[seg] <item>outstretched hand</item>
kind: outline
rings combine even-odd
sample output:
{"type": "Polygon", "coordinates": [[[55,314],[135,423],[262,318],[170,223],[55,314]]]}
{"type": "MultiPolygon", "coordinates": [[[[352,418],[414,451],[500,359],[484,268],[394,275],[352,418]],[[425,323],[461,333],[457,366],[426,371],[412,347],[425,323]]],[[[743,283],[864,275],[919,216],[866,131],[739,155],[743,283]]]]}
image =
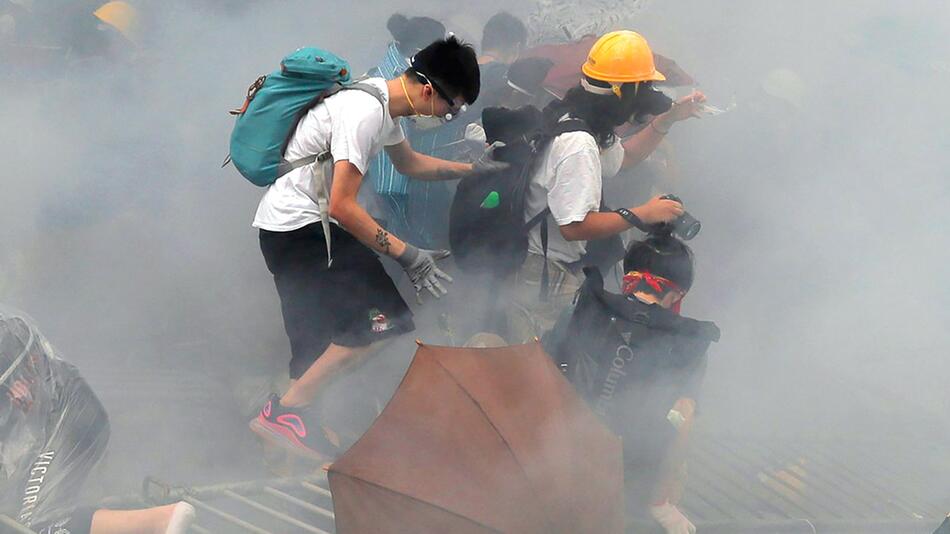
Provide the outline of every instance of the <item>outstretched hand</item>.
{"type": "Polygon", "coordinates": [[[451,251],[445,250],[430,250],[420,249],[412,245],[406,244],[406,250],[395,260],[402,266],[414,288],[418,298],[423,288],[429,291],[434,297],[439,298],[447,293],[440,279],[451,283],[453,278],[437,267],[436,262],[449,256],[451,251]]]}
{"type": "Polygon", "coordinates": [[[700,118],[707,98],[701,91],[695,90],[692,93],[675,101],[670,109],[664,114],[670,123],[678,122],[692,118],[700,118]]]}
{"type": "Polygon", "coordinates": [[[510,167],[509,163],[497,160],[495,157],[495,150],[505,145],[502,143],[496,142],[487,147],[476,161],[472,165],[471,175],[480,175],[504,171],[510,167]]]}

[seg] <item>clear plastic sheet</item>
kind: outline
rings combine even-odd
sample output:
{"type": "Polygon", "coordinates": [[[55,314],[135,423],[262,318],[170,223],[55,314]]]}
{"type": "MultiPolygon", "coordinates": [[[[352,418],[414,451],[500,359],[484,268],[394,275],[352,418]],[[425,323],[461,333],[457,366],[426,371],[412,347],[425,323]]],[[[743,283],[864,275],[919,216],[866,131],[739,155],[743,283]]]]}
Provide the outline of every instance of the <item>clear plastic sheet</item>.
{"type": "Polygon", "coordinates": [[[81,487],[89,472],[101,457],[109,436],[108,419],[99,401],[74,366],[63,360],[27,315],[9,308],[0,307],[0,512],[13,518],[27,526],[35,525],[68,514],[81,494],[81,487]]]}

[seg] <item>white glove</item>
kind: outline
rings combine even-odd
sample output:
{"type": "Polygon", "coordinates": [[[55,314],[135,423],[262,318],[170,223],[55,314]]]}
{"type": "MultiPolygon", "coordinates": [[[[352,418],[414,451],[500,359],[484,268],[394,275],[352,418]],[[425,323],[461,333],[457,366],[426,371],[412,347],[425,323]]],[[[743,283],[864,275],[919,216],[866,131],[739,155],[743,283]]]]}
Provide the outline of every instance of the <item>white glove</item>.
{"type": "Polygon", "coordinates": [[[696,534],[696,528],[682,512],[675,506],[668,502],[657,506],[650,506],[650,512],[652,516],[664,529],[667,534],[696,534]]]}
{"type": "Polygon", "coordinates": [[[473,163],[472,172],[473,175],[481,175],[504,171],[510,167],[509,163],[495,160],[495,149],[505,146],[504,143],[497,141],[485,149],[480,157],[473,163]]]}
{"type": "Polygon", "coordinates": [[[464,140],[476,143],[480,143],[483,145],[487,144],[487,137],[483,127],[477,123],[470,123],[466,128],[464,134],[464,140]]]}

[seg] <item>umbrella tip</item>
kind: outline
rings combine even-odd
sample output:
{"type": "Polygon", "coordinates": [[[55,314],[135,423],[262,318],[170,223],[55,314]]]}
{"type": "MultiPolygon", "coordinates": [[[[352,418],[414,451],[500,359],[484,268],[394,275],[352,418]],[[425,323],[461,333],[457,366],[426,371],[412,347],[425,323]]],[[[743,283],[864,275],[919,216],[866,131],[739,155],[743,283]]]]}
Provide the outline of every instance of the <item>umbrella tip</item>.
{"type": "Polygon", "coordinates": [[[423,343],[421,339],[417,338],[415,341],[415,343],[419,346],[423,346],[423,343]]]}

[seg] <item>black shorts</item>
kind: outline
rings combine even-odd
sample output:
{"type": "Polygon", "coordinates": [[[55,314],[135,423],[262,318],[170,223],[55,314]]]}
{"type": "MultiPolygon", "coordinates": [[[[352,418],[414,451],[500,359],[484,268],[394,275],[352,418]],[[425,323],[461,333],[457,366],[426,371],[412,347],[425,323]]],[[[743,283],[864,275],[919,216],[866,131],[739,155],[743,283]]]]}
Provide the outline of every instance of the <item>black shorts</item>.
{"type": "Polygon", "coordinates": [[[260,229],[260,245],[267,267],[273,275],[280,300],[284,324],[291,346],[290,378],[299,378],[331,343],[348,347],[363,347],[377,341],[415,330],[411,312],[375,253],[342,228],[331,224],[331,243],[332,267],[327,267],[326,243],[321,225],[317,222],[291,232],[274,232],[260,229]]]}

